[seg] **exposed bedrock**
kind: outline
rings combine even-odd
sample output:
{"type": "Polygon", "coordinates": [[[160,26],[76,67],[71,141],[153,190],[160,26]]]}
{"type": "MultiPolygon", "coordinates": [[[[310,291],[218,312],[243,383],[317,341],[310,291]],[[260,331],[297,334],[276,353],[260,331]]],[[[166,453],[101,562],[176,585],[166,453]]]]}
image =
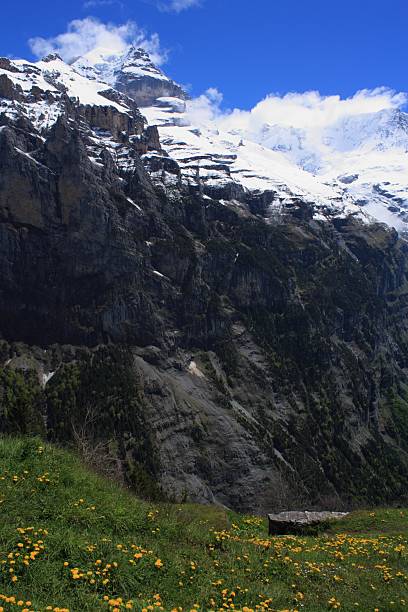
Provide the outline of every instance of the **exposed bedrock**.
{"type": "MultiPolygon", "coordinates": [[[[402,500],[408,488],[408,390],[407,243],[381,224],[364,224],[350,217],[323,222],[311,219],[308,205],[302,203],[265,222],[263,212],[273,199],[273,194],[227,202],[189,191],[178,184],[171,192],[154,184],[131,142],[124,160],[106,149],[96,158],[90,128],[62,116],[44,137],[18,123],[0,128],[0,320],[2,369],[1,430],[8,432],[38,432],[40,422],[50,439],[69,444],[85,422],[84,437],[93,447],[102,441],[119,466],[120,475],[140,493],[223,504],[240,510],[261,512],[303,504],[330,507],[402,500]],[[9,388],[22,392],[11,406],[9,388]]],[[[151,130],[145,141],[157,147],[157,134],[151,130]]]]}

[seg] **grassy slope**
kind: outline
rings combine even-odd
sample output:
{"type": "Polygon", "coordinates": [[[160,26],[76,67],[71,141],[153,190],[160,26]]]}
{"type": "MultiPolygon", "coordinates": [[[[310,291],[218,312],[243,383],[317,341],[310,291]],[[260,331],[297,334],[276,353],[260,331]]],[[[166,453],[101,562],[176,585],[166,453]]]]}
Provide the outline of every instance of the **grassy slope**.
{"type": "Polygon", "coordinates": [[[74,456],[35,440],[0,440],[0,610],[22,610],[68,609],[72,612],[91,610],[153,609],[169,611],[175,608],[186,610],[248,609],[321,611],[336,608],[339,602],[342,610],[403,610],[408,602],[408,511],[386,510],[354,514],[325,534],[314,537],[291,537],[267,538],[266,522],[259,518],[238,516],[218,508],[187,505],[153,505],[139,500],[86,470],[74,456]]]}

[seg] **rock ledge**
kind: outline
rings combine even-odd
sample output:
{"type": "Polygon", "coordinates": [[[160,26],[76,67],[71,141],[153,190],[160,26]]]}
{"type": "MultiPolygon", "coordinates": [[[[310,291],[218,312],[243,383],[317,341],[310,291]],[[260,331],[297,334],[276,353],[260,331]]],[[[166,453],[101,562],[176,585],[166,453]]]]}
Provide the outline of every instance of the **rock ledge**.
{"type": "Polygon", "coordinates": [[[329,521],[345,517],[349,513],[339,512],[322,511],[320,512],[298,511],[291,511],[287,512],[282,512],[278,514],[268,514],[269,526],[269,535],[283,535],[288,534],[301,533],[312,527],[317,527],[329,521]]]}

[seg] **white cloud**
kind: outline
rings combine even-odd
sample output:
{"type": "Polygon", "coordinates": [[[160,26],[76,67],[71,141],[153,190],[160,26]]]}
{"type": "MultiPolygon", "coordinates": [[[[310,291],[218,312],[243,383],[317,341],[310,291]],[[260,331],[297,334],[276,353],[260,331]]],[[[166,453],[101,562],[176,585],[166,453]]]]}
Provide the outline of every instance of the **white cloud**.
{"type": "Polygon", "coordinates": [[[179,13],[184,10],[191,8],[200,6],[203,0],[162,0],[157,3],[158,8],[163,11],[174,12],[179,13]]]}
{"type": "Polygon", "coordinates": [[[161,48],[158,34],[149,35],[134,22],[129,21],[121,25],[105,24],[93,17],[74,20],[68,24],[66,32],[50,38],[35,37],[29,40],[30,47],[37,57],[42,57],[53,52],[59,53],[65,62],[70,62],[78,57],[98,48],[106,49],[115,54],[123,53],[130,43],[143,48],[150,54],[152,61],[159,65],[166,61],[166,53],[161,48]]]}
{"type": "Polygon", "coordinates": [[[322,96],[319,92],[291,93],[284,95],[271,94],[248,111],[239,109],[229,110],[222,110],[222,94],[215,89],[210,89],[204,94],[190,101],[187,105],[187,121],[194,125],[236,134],[243,139],[247,139],[271,149],[281,151],[294,162],[309,171],[318,172],[324,165],[324,161],[331,150],[349,150],[372,138],[383,138],[378,133],[379,125],[386,125],[387,115],[372,122],[370,114],[401,108],[408,100],[407,94],[395,92],[386,88],[378,88],[373,90],[363,90],[348,98],[337,96],[322,96]]]}
{"type": "Polygon", "coordinates": [[[301,129],[320,128],[333,124],[342,118],[376,112],[387,109],[400,108],[407,100],[407,95],[403,93],[397,93],[387,88],[377,88],[373,90],[361,90],[351,97],[342,99],[339,95],[323,96],[318,91],[313,91],[302,93],[289,93],[283,96],[271,94],[261,101],[250,111],[235,110],[224,117],[225,124],[243,129],[248,128],[255,131],[265,124],[273,125],[274,124],[301,129]]]}
{"type": "Polygon", "coordinates": [[[318,91],[309,91],[302,93],[289,93],[284,95],[270,94],[250,110],[242,110],[237,108],[233,110],[222,110],[221,106],[223,98],[222,94],[216,89],[212,88],[197,98],[191,100],[188,106],[188,111],[193,119],[193,114],[199,123],[204,123],[208,121],[215,121],[218,127],[226,131],[232,131],[245,133],[259,139],[266,128],[274,126],[308,132],[321,132],[326,128],[335,124],[343,119],[378,112],[383,110],[400,108],[408,102],[408,94],[394,91],[385,87],[380,87],[371,90],[363,89],[347,99],[336,95],[330,96],[322,96],[318,91]]]}
{"type": "Polygon", "coordinates": [[[217,119],[222,118],[223,114],[221,110],[221,106],[223,99],[223,95],[219,92],[217,88],[209,88],[205,93],[198,97],[188,101],[186,107],[187,116],[192,125],[202,126],[217,119]]]}
{"type": "Polygon", "coordinates": [[[242,110],[237,108],[233,110],[222,110],[221,105],[223,98],[222,94],[215,88],[211,88],[201,96],[192,100],[189,104],[189,113],[201,118],[203,122],[210,121],[216,121],[217,125],[224,130],[246,132],[255,135],[265,130],[265,126],[278,126],[306,131],[312,131],[321,130],[336,123],[340,120],[360,115],[374,113],[384,110],[402,108],[408,101],[407,93],[396,92],[388,88],[382,87],[371,90],[361,90],[351,97],[343,98],[337,95],[325,96],[316,91],[312,91],[301,93],[289,93],[284,95],[270,94],[250,110],[242,110]]]}

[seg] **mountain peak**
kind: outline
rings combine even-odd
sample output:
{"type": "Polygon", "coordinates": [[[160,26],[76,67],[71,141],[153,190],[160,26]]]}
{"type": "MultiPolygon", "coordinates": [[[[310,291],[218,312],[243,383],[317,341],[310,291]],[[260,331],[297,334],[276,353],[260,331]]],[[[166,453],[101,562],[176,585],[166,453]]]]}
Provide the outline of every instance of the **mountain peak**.
{"type": "Polygon", "coordinates": [[[137,105],[143,107],[155,105],[158,98],[171,97],[186,99],[187,95],[180,86],[173,81],[159,68],[153,62],[147,50],[132,44],[123,52],[114,51],[104,48],[97,48],[77,59],[73,64],[76,71],[90,79],[104,82],[133,99],[137,105]]]}
{"type": "Polygon", "coordinates": [[[63,62],[63,60],[59,54],[55,52],[53,53],[51,53],[41,59],[41,61],[45,63],[49,63],[55,61],[59,61],[63,62]]]}
{"type": "Polygon", "coordinates": [[[153,62],[148,52],[142,48],[137,48],[132,44],[125,53],[120,57],[120,70],[130,72],[133,67],[137,69],[135,73],[138,76],[144,76],[144,73],[148,73],[148,76],[152,76],[156,78],[164,79],[168,80],[168,78],[153,62]],[[139,73],[143,70],[143,74],[139,73]]]}
{"type": "Polygon", "coordinates": [[[155,104],[157,98],[172,96],[185,99],[186,95],[182,88],[175,83],[168,77],[155,65],[146,49],[131,44],[124,52],[120,52],[105,48],[96,48],[74,61],[72,65],[75,70],[89,79],[106,83],[132,98],[140,106],[149,106],[155,104]]]}
{"type": "Polygon", "coordinates": [[[123,55],[126,56],[134,55],[143,56],[147,58],[151,61],[150,56],[146,49],[142,47],[137,47],[136,45],[132,44],[131,44],[123,55]]]}
{"type": "Polygon", "coordinates": [[[97,47],[74,60],[73,64],[75,68],[80,70],[87,69],[92,69],[97,72],[99,77],[102,75],[110,79],[113,85],[113,77],[114,73],[119,71],[128,66],[134,65],[147,66],[160,72],[152,61],[148,52],[144,49],[131,44],[124,51],[120,51],[102,47],[97,47]]]}

